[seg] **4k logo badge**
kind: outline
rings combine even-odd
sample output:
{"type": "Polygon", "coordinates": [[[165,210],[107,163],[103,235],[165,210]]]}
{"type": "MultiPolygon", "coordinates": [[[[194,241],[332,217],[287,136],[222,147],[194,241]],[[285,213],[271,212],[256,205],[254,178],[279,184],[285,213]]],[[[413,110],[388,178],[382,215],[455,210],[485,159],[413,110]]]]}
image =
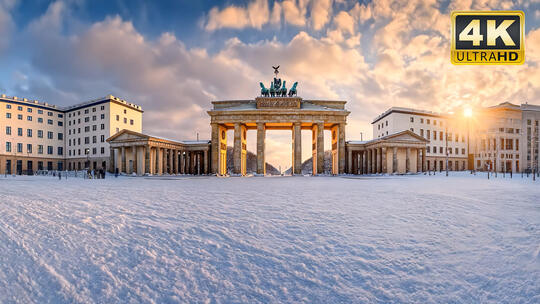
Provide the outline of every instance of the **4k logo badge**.
{"type": "Polygon", "coordinates": [[[524,13],[521,11],[455,11],[451,13],[452,25],[452,33],[451,60],[453,64],[463,65],[466,64],[472,65],[489,64],[523,64],[525,59],[524,48],[524,13]]]}

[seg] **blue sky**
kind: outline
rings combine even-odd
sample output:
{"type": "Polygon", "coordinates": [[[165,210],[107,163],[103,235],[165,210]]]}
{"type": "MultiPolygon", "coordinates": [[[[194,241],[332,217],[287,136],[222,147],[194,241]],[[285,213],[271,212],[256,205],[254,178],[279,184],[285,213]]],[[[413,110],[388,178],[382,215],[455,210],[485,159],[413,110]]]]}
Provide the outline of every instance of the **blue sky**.
{"type": "MultiPolygon", "coordinates": [[[[34,1],[0,0],[0,89],[1,93],[66,105],[112,94],[142,105],[145,110],[144,132],[179,139],[192,139],[198,131],[202,137],[209,137],[208,114],[211,99],[252,98],[258,94],[258,81],[268,82],[272,76],[272,65],[281,64],[281,76],[289,82],[299,81],[298,94],[305,98],[322,98],[348,100],[347,107],[351,112],[347,129],[347,139],[358,139],[361,131],[366,139],[371,137],[371,119],[391,106],[403,106],[443,112],[463,106],[491,105],[505,101],[540,103],[540,74],[538,68],[540,57],[540,3],[536,1],[473,0],[443,1],[424,0],[363,2],[344,0],[286,0],[280,1],[254,0],[232,1],[93,1],[83,0],[34,1]],[[526,63],[521,66],[452,66],[449,56],[450,11],[471,9],[479,10],[502,9],[520,9],[526,13],[526,63]]],[[[267,153],[270,161],[291,158],[288,149],[272,149],[284,151],[267,153]]],[[[270,145],[289,145],[290,136],[283,135],[270,136],[270,145]]]]}

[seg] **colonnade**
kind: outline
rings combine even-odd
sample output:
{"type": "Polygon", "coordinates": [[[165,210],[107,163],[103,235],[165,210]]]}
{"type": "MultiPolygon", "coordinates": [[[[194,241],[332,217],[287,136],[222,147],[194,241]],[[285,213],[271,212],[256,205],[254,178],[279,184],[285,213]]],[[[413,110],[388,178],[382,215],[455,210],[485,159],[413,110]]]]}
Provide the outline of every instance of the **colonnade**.
{"type": "Polygon", "coordinates": [[[111,146],[110,155],[111,155],[110,166],[110,171],[128,174],[136,173],[138,175],[151,174],[151,175],[174,174],[208,174],[208,150],[196,151],[185,150],[146,145],[124,145],[119,147],[111,146]]]}
{"type": "Polygon", "coordinates": [[[279,123],[281,124],[260,122],[252,123],[234,123],[226,124],[211,123],[212,131],[212,172],[221,175],[227,175],[227,161],[226,157],[227,149],[227,129],[234,129],[233,152],[233,174],[238,175],[245,175],[247,167],[247,130],[252,129],[257,130],[257,147],[256,149],[257,163],[256,174],[265,174],[266,170],[265,163],[266,131],[270,129],[281,130],[291,130],[292,138],[292,174],[302,174],[302,143],[301,130],[310,130],[312,133],[313,175],[324,173],[324,130],[327,129],[331,130],[332,136],[332,172],[337,175],[345,172],[345,123],[333,124],[332,125],[321,122],[306,122],[298,121],[290,123],[279,123]]]}
{"type": "Polygon", "coordinates": [[[390,174],[397,173],[409,173],[424,172],[427,170],[426,163],[426,147],[421,147],[397,145],[396,146],[388,145],[381,146],[357,148],[352,146],[348,148],[348,173],[353,174],[377,174],[386,173],[390,174]]]}

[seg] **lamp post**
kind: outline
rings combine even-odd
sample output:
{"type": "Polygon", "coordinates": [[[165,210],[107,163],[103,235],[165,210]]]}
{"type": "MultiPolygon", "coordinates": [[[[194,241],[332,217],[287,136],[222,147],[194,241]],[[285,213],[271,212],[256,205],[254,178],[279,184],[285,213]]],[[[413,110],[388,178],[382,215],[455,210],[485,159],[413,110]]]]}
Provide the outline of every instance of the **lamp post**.
{"type": "Polygon", "coordinates": [[[448,175],[448,122],[446,122],[445,125],[445,144],[446,164],[445,168],[446,174],[447,177],[448,175]]]}
{"type": "Polygon", "coordinates": [[[467,148],[468,164],[470,171],[471,175],[473,173],[474,163],[474,155],[470,153],[470,119],[472,115],[472,109],[467,107],[464,111],[464,115],[467,119],[467,148]]]}

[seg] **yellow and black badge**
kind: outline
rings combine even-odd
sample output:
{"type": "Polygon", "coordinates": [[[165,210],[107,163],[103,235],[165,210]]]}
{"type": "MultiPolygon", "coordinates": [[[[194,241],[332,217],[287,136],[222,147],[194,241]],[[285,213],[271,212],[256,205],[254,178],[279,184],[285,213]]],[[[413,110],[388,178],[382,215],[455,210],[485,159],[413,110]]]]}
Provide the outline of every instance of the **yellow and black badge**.
{"type": "Polygon", "coordinates": [[[455,11],[451,13],[452,25],[452,33],[451,60],[453,64],[463,65],[500,64],[523,64],[525,59],[524,48],[524,13],[521,11],[455,11]]]}

